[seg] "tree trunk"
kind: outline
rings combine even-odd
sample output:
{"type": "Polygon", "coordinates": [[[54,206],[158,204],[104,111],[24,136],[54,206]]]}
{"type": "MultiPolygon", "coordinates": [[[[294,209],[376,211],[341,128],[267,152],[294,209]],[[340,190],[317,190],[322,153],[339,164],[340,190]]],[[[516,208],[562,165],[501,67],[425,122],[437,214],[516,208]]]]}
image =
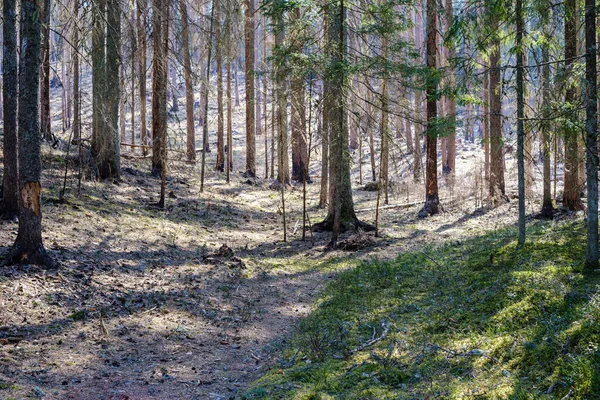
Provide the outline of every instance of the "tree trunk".
{"type": "MultiPolygon", "coordinates": [[[[566,208],[572,210],[580,210],[582,206],[580,195],[581,188],[579,184],[579,169],[578,138],[579,130],[572,126],[576,126],[577,111],[570,110],[568,117],[573,122],[564,128],[565,146],[565,162],[563,203],[566,208]]],[[[564,29],[565,35],[565,69],[567,73],[571,74],[577,52],[577,43],[576,4],[575,0],[565,0],[565,25],[564,29]]],[[[566,106],[574,107],[577,100],[577,88],[571,83],[566,92],[565,99],[566,106]]]]}
{"type": "Polygon", "coordinates": [[[107,133],[106,131],[107,139],[106,157],[103,161],[101,171],[101,177],[118,180],[120,176],[120,149],[119,126],[119,107],[121,94],[119,81],[120,59],[120,27],[121,9],[120,0],[108,0],[107,5],[107,9],[106,62],[106,98],[105,98],[107,114],[102,116],[108,120],[107,133]]]}
{"type": "MultiPolygon", "coordinates": [[[[413,176],[414,181],[418,183],[422,177],[422,170],[421,149],[420,136],[422,131],[422,127],[421,123],[422,119],[422,114],[421,110],[422,104],[422,91],[418,89],[415,89],[414,101],[415,119],[414,133],[413,156],[414,159],[413,176]]],[[[415,45],[421,55],[422,53],[423,42],[422,33],[422,22],[423,18],[419,18],[416,11],[413,14],[413,19],[417,21],[414,28],[415,45]]]]}
{"type": "MultiPolygon", "coordinates": [[[[19,210],[19,221],[18,234],[9,257],[9,262],[16,263],[38,264],[47,267],[55,267],[56,265],[46,252],[43,246],[42,237],[41,186],[40,182],[41,166],[40,132],[38,111],[40,66],[40,44],[41,40],[38,3],[33,0],[21,0],[20,16],[21,20],[21,47],[19,57],[18,126],[19,210]]],[[[14,15],[14,8],[9,0],[8,4],[4,1],[4,14],[14,15]]]]}
{"type": "MultiPolygon", "coordinates": [[[[3,136],[3,164],[4,168],[3,177],[2,218],[13,219],[19,214],[19,200],[18,191],[19,187],[18,164],[17,111],[18,81],[17,50],[16,0],[3,0],[3,62],[2,77],[3,82],[2,91],[4,99],[3,106],[4,123],[3,136]]],[[[36,101],[36,112],[37,110],[37,99],[36,101]]]]}
{"type": "MultiPolygon", "coordinates": [[[[489,78],[490,112],[490,178],[489,182],[490,196],[493,204],[497,204],[502,199],[506,199],[505,192],[504,165],[503,143],[502,120],[502,91],[500,79],[501,78],[500,65],[500,40],[494,35],[491,45],[489,78]]],[[[492,19],[492,31],[497,32],[499,23],[496,16],[492,19]]]]}
{"type": "MultiPolygon", "coordinates": [[[[232,103],[231,82],[232,78],[231,73],[231,62],[232,61],[228,60],[227,65],[227,137],[227,151],[226,178],[226,182],[229,183],[230,179],[230,171],[233,167],[232,150],[232,103]]],[[[228,32],[228,38],[232,37],[231,36],[231,32],[228,32]]]]}
{"type": "Polygon", "coordinates": [[[523,65],[523,31],[524,25],[522,5],[522,0],[516,0],[515,14],[516,22],[516,84],[517,106],[517,156],[518,178],[518,193],[519,197],[518,202],[518,245],[521,246],[525,243],[526,234],[525,211],[525,180],[524,147],[525,134],[524,125],[524,88],[523,65]]]}
{"type": "MultiPolygon", "coordinates": [[[[541,213],[542,217],[550,219],[553,217],[554,209],[551,192],[551,148],[550,125],[549,121],[550,115],[550,70],[549,43],[545,42],[542,45],[542,73],[541,77],[542,95],[542,115],[544,119],[541,125],[543,161],[543,201],[541,213]]],[[[546,28],[545,36],[550,37],[549,29],[546,28]]],[[[552,8],[548,7],[549,11],[552,8]]]]}
{"type": "Polygon", "coordinates": [[[203,127],[203,133],[202,148],[203,148],[201,160],[201,181],[200,192],[203,192],[204,187],[206,159],[206,154],[209,150],[208,141],[208,101],[210,77],[210,72],[211,60],[213,44],[212,44],[215,21],[215,0],[213,0],[210,21],[210,30],[207,39],[207,56],[205,81],[202,87],[203,91],[202,95],[203,101],[202,113],[203,117],[202,123],[203,127]]]}
{"type": "Polygon", "coordinates": [[[596,5],[594,0],[585,0],[586,65],[585,104],[586,112],[586,161],[588,194],[587,233],[586,269],[593,271],[598,267],[599,250],[598,245],[598,162],[597,137],[598,121],[597,117],[598,107],[597,95],[596,34],[596,5]]]}
{"type": "MultiPolygon", "coordinates": [[[[444,168],[447,174],[455,175],[456,151],[456,98],[452,95],[447,98],[447,108],[446,113],[450,127],[450,131],[447,137],[447,158],[444,168]]],[[[455,72],[452,63],[456,56],[454,45],[452,43],[447,47],[448,51],[448,59],[450,63],[448,67],[449,83],[452,89],[455,85],[455,72]]],[[[449,28],[453,26],[453,4],[452,0],[446,0],[446,11],[447,23],[449,28]]]]}
{"type": "Polygon", "coordinates": [[[73,16],[75,21],[73,29],[73,35],[72,40],[74,48],[73,53],[73,141],[78,144],[81,139],[81,121],[80,104],[81,106],[80,97],[80,73],[79,50],[79,35],[80,31],[79,22],[79,0],[74,0],[73,16]]]}
{"type": "Polygon", "coordinates": [[[186,104],[186,152],[188,161],[192,161],[195,160],[195,132],[193,108],[194,98],[192,76],[190,51],[187,6],[185,0],[180,0],[180,10],[182,22],[182,43],[184,76],[185,82],[186,104]]]}
{"type": "MultiPolygon", "coordinates": [[[[254,76],[254,83],[256,90],[255,113],[255,136],[262,136],[262,97],[265,94],[260,90],[261,82],[260,75],[255,73],[254,76]]],[[[261,41],[264,40],[263,35],[265,28],[263,22],[262,24],[259,18],[256,23],[257,31],[255,37],[254,50],[255,54],[254,65],[254,70],[259,72],[262,68],[261,63],[261,48],[262,50],[261,41]]],[[[256,9],[256,4],[253,5],[256,9]]]]}
{"type": "Polygon", "coordinates": [[[51,141],[53,140],[51,129],[50,100],[50,19],[51,7],[50,0],[42,0],[43,7],[40,15],[40,19],[42,22],[42,37],[41,41],[42,61],[41,84],[41,106],[40,110],[41,120],[41,135],[44,140],[51,141]]]}
{"type": "MultiPolygon", "coordinates": [[[[136,101],[135,84],[135,72],[137,64],[136,65],[137,45],[135,26],[131,23],[130,27],[131,55],[130,59],[131,65],[130,64],[131,76],[131,103],[130,107],[131,113],[131,144],[135,146],[135,105],[136,101]]],[[[135,2],[133,2],[132,15],[132,21],[136,19],[135,8],[135,2]]],[[[135,152],[135,147],[132,147],[132,152],[135,152]]],[[[123,92],[123,96],[125,95],[123,92]]]]}
{"type": "MultiPolygon", "coordinates": [[[[380,178],[378,191],[384,190],[384,203],[389,204],[388,192],[389,184],[389,144],[391,137],[389,123],[389,110],[388,85],[387,75],[382,78],[381,95],[381,157],[380,161],[381,165],[380,172],[380,178]]],[[[385,38],[382,39],[382,53],[384,60],[387,60],[388,54],[388,40],[385,38]]]]}
{"type": "Polygon", "coordinates": [[[490,142],[489,119],[489,106],[490,102],[489,83],[489,69],[486,67],[484,67],[483,86],[483,118],[484,162],[484,178],[487,184],[489,183],[490,175],[490,142]]]}
{"type": "Polygon", "coordinates": [[[214,34],[215,34],[215,42],[216,44],[215,51],[217,74],[217,147],[216,170],[220,172],[224,171],[225,162],[224,147],[224,120],[223,97],[223,63],[222,46],[223,46],[221,30],[221,7],[220,0],[215,0],[215,18],[216,22],[214,34]]]}
{"type": "MultiPolygon", "coordinates": [[[[292,163],[292,179],[296,181],[303,181],[307,158],[306,127],[306,115],[305,96],[304,77],[298,73],[293,73],[290,79],[291,93],[291,119],[292,163]]],[[[292,52],[298,54],[302,53],[303,47],[300,38],[293,38],[292,52]]],[[[292,18],[299,21],[301,17],[300,9],[296,8],[292,13],[292,18]]]]}
{"type": "MultiPolygon", "coordinates": [[[[168,3],[164,0],[153,0],[153,52],[152,75],[152,133],[153,143],[152,166],[152,174],[163,176],[165,171],[166,150],[167,120],[167,91],[168,69],[168,59],[166,50],[168,45],[168,27],[167,23],[168,3]]],[[[164,206],[164,199],[161,194],[162,206],[164,206]]],[[[159,207],[161,202],[159,199],[159,207]]]]}
{"type": "Polygon", "coordinates": [[[146,146],[151,143],[148,133],[146,119],[147,104],[146,93],[146,50],[147,46],[145,29],[146,25],[147,13],[146,9],[147,5],[147,0],[138,0],[137,3],[138,8],[137,19],[137,26],[139,50],[138,63],[139,94],[140,112],[140,139],[142,146],[142,153],[145,157],[147,153],[146,146]]]}
{"type": "Polygon", "coordinates": [[[348,80],[344,66],[347,53],[347,39],[345,19],[346,12],[343,0],[338,4],[329,5],[325,10],[328,30],[326,42],[326,53],[330,58],[329,70],[335,70],[336,74],[326,74],[323,98],[328,99],[323,106],[328,108],[324,110],[328,127],[323,128],[329,132],[330,146],[330,155],[329,176],[331,180],[329,187],[329,201],[328,214],[324,221],[314,226],[315,230],[332,230],[332,237],[329,247],[335,247],[340,232],[347,229],[356,229],[360,227],[373,230],[371,226],[360,222],[355,215],[350,176],[350,158],[348,154],[348,116],[346,106],[347,91],[346,86],[348,80]]]}
{"type": "Polygon", "coordinates": [[[255,155],[256,151],[255,134],[255,84],[254,65],[255,61],[254,46],[254,19],[253,0],[245,0],[245,14],[244,33],[245,55],[245,87],[246,91],[245,95],[246,103],[246,171],[245,173],[247,177],[256,177],[256,164],[255,155]]]}
{"type": "Polygon", "coordinates": [[[435,124],[437,116],[437,83],[433,77],[436,69],[436,52],[437,48],[436,17],[436,6],[434,0],[427,0],[427,18],[426,33],[427,37],[426,58],[426,63],[430,76],[427,80],[426,91],[427,118],[426,139],[427,156],[426,163],[426,184],[425,182],[426,196],[424,207],[419,211],[419,217],[423,218],[438,213],[440,208],[439,204],[437,170],[437,143],[438,133],[435,124]]]}
{"type": "Polygon", "coordinates": [[[319,207],[323,207],[328,204],[329,182],[329,160],[330,156],[329,149],[329,129],[328,115],[329,107],[325,103],[329,100],[324,97],[329,91],[328,88],[328,83],[326,80],[323,84],[323,93],[319,106],[320,110],[317,114],[321,116],[321,126],[318,130],[321,134],[321,145],[322,150],[321,163],[321,171],[320,194],[319,207]]]}
{"type": "MultiPolygon", "coordinates": [[[[287,106],[288,102],[287,91],[287,67],[285,59],[277,59],[275,62],[275,92],[277,108],[276,122],[278,138],[278,162],[277,181],[284,185],[289,184],[290,179],[289,170],[288,147],[288,125],[287,106]]],[[[273,16],[273,21],[275,33],[275,46],[280,52],[285,44],[285,27],[282,13],[273,16]]]]}

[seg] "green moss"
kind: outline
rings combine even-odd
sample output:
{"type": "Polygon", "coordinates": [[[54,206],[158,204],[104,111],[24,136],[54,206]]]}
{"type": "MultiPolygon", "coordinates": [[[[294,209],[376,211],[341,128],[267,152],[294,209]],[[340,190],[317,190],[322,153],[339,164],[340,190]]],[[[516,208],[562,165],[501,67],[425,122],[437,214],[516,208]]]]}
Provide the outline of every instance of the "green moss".
{"type": "Polygon", "coordinates": [[[298,399],[386,399],[431,398],[544,399],[562,398],[570,392],[572,398],[587,399],[600,398],[600,288],[598,275],[583,276],[580,272],[584,250],[582,222],[541,223],[529,228],[527,245],[518,250],[515,230],[500,231],[464,242],[457,246],[442,246],[400,255],[395,261],[354,264],[337,259],[325,267],[333,271],[340,271],[316,303],[313,312],[299,324],[294,338],[283,352],[282,364],[258,380],[246,394],[247,398],[298,399]],[[361,350],[356,349],[375,338],[380,339],[361,350]]]}

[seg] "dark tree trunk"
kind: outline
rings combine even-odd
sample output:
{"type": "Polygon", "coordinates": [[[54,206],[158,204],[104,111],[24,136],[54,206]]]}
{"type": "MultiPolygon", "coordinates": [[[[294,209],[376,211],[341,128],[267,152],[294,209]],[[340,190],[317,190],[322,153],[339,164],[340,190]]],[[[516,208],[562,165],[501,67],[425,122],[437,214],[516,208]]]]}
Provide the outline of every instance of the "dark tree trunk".
{"type": "Polygon", "coordinates": [[[599,251],[598,246],[598,166],[597,133],[598,125],[597,114],[598,110],[597,91],[597,80],[596,15],[595,0],[585,0],[586,64],[585,106],[586,110],[586,159],[588,204],[587,221],[587,237],[586,268],[591,271],[595,270],[598,266],[599,251]]]}
{"type": "Polygon", "coordinates": [[[146,148],[150,143],[148,136],[146,117],[147,106],[146,91],[146,37],[145,29],[146,23],[146,14],[147,0],[138,0],[137,5],[138,9],[137,16],[137,28],[139,52],[138,61],[139,96],[140,110],[140,141],[142,146],[142,154],[145,156],[147,152],[146,148]]]}
{"type": "MultiPolygon", "coordinates": [[[[550,70],[549,43],[545,42],[542,45],[542,73],[541,77],[542,93],[542,113],[544,119],[541,125],[543,162],[543,201],[541,213],[542,217],[550,219],[554,216],[554,209],[551,191],[551,142],[549,121],[550,113],[550,70]]],[[[549,28],[545,28],[545,36],[550,37],[549,28]]],[[[548,9],[551,10],[551,8],[548,3],[548,9]]],[[[545,26],[548,27],[547,21],[545,26]]]]}
{"type": "Polygon", "coordinates": [[[347,53],[347,46],[346,9],[342,0],[339,5],[335,4],[328,6],[325,10],[328,28],[326,51],[330,59],[329,71],[335,71],[335,73],[325,73],[325,90],[322,98],[328,99],[324,104],[327,123],[328,127],[323,128],[329,132],[330,146],[330,157],[329,174],[330,180],[328,213],[324,221],[314,226],[314,230],[332,230],[332,238],[329,247],[335,247],[340,232],[347,229],[363,228],[372,230],[373,227],[360,222],[355,215],[350,176],[350,158],[348,152],[349,139],[347,106],[345,101],[347,94],[346,86],[348,78],[345,69],[345,64],[347,53]]]}
{"type": "Polygon", "coordinates": [[[524,87],[523,64],[523,34],[524,22],[522,4],[522,0],[516,0],[515,14],[516,22],[516,71],[517,117],[517,155],[518,177],[518,243],[521,247],[525,242],[526,234],[525,211],[525,180],[524,145],[525,138],[524,121],[524,87]]]}
{"type": "MultiPolygon", "coordinates": [[[[288,96],[287,85],[287,67],[285,59],[277,59],[275,62],[275,94],[277,107],[276,114],[276,120],[278,140],[277,139],[278,151],[278,162],[277,181],[281,184],[289,184],[290,179],[289,168],[288,145],[288,121],[287,112],[288,96]]],[[[281,53],[285,44],[285,25],[281,11],[279,15],[273,16],[273,22],[275,34],[275,46],[281,53]]]]}
{"type": "Polygon", "coordinates": [[[426,65],[431,76],[427,79],[426,94],[427,122],[426,135],[426,184],[425,182],[426,196],[424,207],[419,212],[419,217],[424,217],[439,213],[438,179],[437,178],[437,139],[438,137],[436,124],[437,112],[437,83],[433,77],[435,72],[436,66],[437,37],[436,28],[436,6],[434,0],[427,0],[427,18],[426,33],[427,37],[426,60],[426,65]]]}
{"type": "Polygon", "coordinates": [[[40,111],[41,121],[41,134],[44,140],[51,141],[53,140],[51,130],[50,99],[50,17],[51,5],[50,0],[43,0],[43,7],[40,16],[42,23],[41,55],[42,59],[41,86],[41,107],[40,111]]]}
{"type": "Polygon", "coordinates": [[[18,84],[17,51],[16,12],[16,0],[4,0],[3,11],[3,36],[4,40],[3,53],[3,83],[2,90],[3,94],[4,136],[3,148],[4,160],[2,210],[2,217],[12,219],[17,216],[19,211],[18,192],[18,153],[17,148],[18,144],[17,135],[17,102],[18,84]]]}
{"type": "Polygon", "coordinates": [[[164,0],[153,0],[153,52],[152,75],[152,136],[153,142],[152,165],[152,174],[156,176],[162,175],[166,166],[162,164],[167,160],[165,155],[166,149],[167,119],[167,92],[168,70],[168,61],[165,44],[168,43],[167,18],[168,3],[164,0]]]}
{"type": "Polygon", "coordinates": [[[108,0],[107,5],[107,25],[106,48],[106,105],[107,115],[103,116],[108,119],[107,136],[107,142],[106,157],[103,161],[100,169],[102,178],[110,178],[114,180],[118,180],[120,176],[120,152],[119,119],[120,87],[119,82],[120,58],[120,15],[121,11],[120,0],[108,0]]]}
{"type": "Polygon", "coordinates": [[[245,55],[245,87],[246,91],[245,95],[246,101],[246,177],[256,177],[256,146],[255,142],[256,138],[255,125],[255,92],[254,65],[255,61],[254,46],[254,19],[253,0],[245,0],[245,21],[244,25],[245,55]]]}
{"type": "MultiPolygon", "coordinates": [[[[307,156],[306,127],[306,117],[305,94],[304,80],[302,75],[296,73],[291,76],[291,126],[292,156],[292,179],[296,181],[304,181],[304,172],[306,168],[307,156]]],[[[292,51],[298,54],[302,53],[302,43],[297,36],[294,40],[292,51]]],[[[301,19],[300,9],[296,8],[293,12],[293,18],[297,20],[301,19]]]]}
{"type": "Polygon", "coordinates": [[[329,134],[328,112],[330,108],[327,104],[328,99],[324,97],[325,94],[329,92],[328,86],[328,82],[323,82],[323,92],[321,98],[319,115],[321,116],[320,121],[320,129],[317,130],[321,133],[322,150],[321,161],[321,175],[320,196],[319,207],[323,207],[328,203],[329,183],[329,159],[330,155],[329,150],[329,134]]]}
{"type": "MultiPolygon", "coordinates": [[[[500,40],[495,36],[491,43],[489,78],[490,114],[489,120],[490,126],[489,130],[490,140],[490,178],[489,182],[490,196],[493,204],[497,204],[501,199],[506,200],[505,191],[504,164],[502,121],[502,99],[500,61],[500,40]]],[[[499,23],[497,17],[493,17],[491,23],[493,32],[497,31],[499,23]]]]}
{"type": "MultiPolygon", "coordinates": [[[[565,100],[567,107],[572,107],[567,117],[571,120],[570,124],[564,128],[565,152],[565,163],[563,203],[566,208],[572,210],[580,210],[583,206],[580,197],[581,188],[579,184],[579,167],[578,140],[579,129],[576,127],[577,111],[573,109],[577,100],[577,87],[572,84],[566,90],[565,100]]],[[[577,35],[576,12],[576,0],[565,0],[565,26],[564,30],[565,36],[565,69],[568,74],[571,74],[577,55],[577,35]]]]}
{"type": "Polygon", "coordinates": [[[18,113],[19,161],[19,223],[18,234],[9,258],[8,263],[18,263],[37,264],[48,267],[55,267],[56,265],[43,248],[42,237],[41,187],[40,183],[41,167],[41,150],[38,105],[39,96],[41,24],[40,24],[38,3],[34,0],[21,0],[21,46],[19,58],[20,71],[19,76],[18,113]]]}
{"type": "Polygon", "coordinates": [[[194,99],[190,52],[187,5],[184,0],[180,0],[180,8],[182,23],[182,41],[183,61],[186,95],[186,139],[187,143],[186,148],[187,158],[189,162],[195,160],[195,133],[193,107],[194,99]]]}
{"type": "Polygon", "coordinates": [[[79,35],[80,31],[79,20],[79,0],[74,0],[74,4],[73,15],[75,19],[75,23],[73,27],[73,46],[75,47],[73,50],[73,139],[77,144],[81,139],[81,134],[80,89],[80,73],[79,50],[79,35]]]}
{"type": "Polygon", "coordinates": [[[217,74],[217,78],[216,82],[217,86],[217,147],[216,170],[222,172],[224,171],[225,160],[224,151],[224,120],[223,97],[223,61],[222,48],[223,46],[221,30],[221,7],[220,0],[215,0],[215,16],[216,22],[214,34],[216,46],[215,51],[217,74]]]}

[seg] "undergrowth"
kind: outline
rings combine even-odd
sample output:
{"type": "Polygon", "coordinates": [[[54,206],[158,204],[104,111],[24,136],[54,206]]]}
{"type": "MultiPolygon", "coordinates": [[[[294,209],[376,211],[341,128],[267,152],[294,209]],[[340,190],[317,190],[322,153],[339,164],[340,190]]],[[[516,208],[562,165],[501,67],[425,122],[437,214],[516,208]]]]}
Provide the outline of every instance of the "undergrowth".
{"type": "Polygon", "coordinates": [[[294,339],[284,353],[279,365],[253,384],[242,398],[301,399],[420,399],[426,398],[479,399],[600,399],[600,290],[598,274],[581,274],[585,242],[583,222],[578,222],[540,223],[528,229],[528,243],[522,249],[517,249],[515,229],[499,231],[461,243],[457,242],[401,255],[394,261],[364,263],[340,273],[324,291],[311,314],[299,323],[294,339]]]}

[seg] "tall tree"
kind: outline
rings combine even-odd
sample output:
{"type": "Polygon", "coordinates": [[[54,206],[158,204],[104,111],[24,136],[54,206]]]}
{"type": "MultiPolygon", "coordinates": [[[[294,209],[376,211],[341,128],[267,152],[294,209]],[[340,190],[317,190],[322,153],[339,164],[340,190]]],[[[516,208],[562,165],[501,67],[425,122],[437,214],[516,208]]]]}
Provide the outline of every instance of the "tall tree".
{"type": "MultiPolygon", "coordinates": [[[[549,41],[551,33],[550,33],[548,21],[545,21],[544,32],[544,41],[542,44],[542,72],[541,76],[542,94],[542,113],[543,117],[541,125],[543,164],[543,200],[541,214],[544,218],[552,218],[554,213],[553,199],[551,193],[551,155],[550,120],[550,51],[549,41]]],[[[550,3],[546,9],[551,10],[550,3]]]]}
{"type": "Polygon", "coordinates": [[[221,0],[215,0],[214,4],[215,8],[215,18],[217,23],[214,27],[215,43],[216,43],[215,52],[217,75],[217,79],[216,83],[217,87],[217,147],[216,170],[222,172],[224,171],[225,160],[224,149],[224,119],[223,96],[223,40],[221,27],[222,15],[225,14],[221,11],[222,7],[221,0]]]}
{"type": "MultiPolygon", "coordinates": [[[[291,130],[292,152],[292,179],[298,181],[303,181],[305,168],[307,160],[306,121],[305,90],[304,79],[303,73],[297,69],[293,73],[290,79],[291,107],[291,130]]],[[[296,31],[292,36],[291,52],[300,58],[303,50],[302,38],[300,32],[296,31]]],[[[301,17],[301,13],[300,8],[296,7],[292,12],[292,16],[295,21],[300,21],[301,17]]]]}
{"type": "Polygon", "coordinates": [[[41,107],[40,112],[42,137],[48,141],[52,141],[50,106],[50,42],[51,0],[43,0],[40,17],[42,24],[41,56],[42,60],[41,87],[41,107]]]}
{"type": "MultiPolygon", "coordinates": [[[[20,16],[21,20],[21,45],[19,55],[18,123],[19,191],[19,223],[18,234],[10,254],[9,262],[37,264],[48,267],[56,267],[55,262],[49,257],[43,245],[42,236],[41,186],[40,182],[41,168],[41,148],[38,106],[39,96],[41,26],[39,4],[36,0],[21,0],[20,16]]],[[[12,4],[9,0],[8,11],[12,15],[10,8],[12,4]]],[[[4,8],[8,7],[5,1],[4,8]]]]}
{"type": "MultiPolygon", "coordinates": [[[[153,140],[152,171],[153,175],[160,175],[163,181],[166,177],[167,129],[167,92],[168,70],[168,10],[169,4],[167,0],[153,0],[153,53],[152,76],[152,136],[153,140]]],[[[164,207],[164,192],[161,187],[161,196],[159,202],[159,207],[164,207]]]]}
{"type": "Polygon", "coordinates": [[[275,64],[275,96],[277,108],[276,111],[276,121],[278,138],[277,142],[278,146],[278,164],[277,181],[282,185],[288,184],[290,179],[289,170],[288,143],[288,121],[287,106],[288,102],[287,79],[287,61],[284,47],[286,33],[283,9],[277,9],[273,16],[273,20],[275,40],[275,46],[274,50],[276,54],[277,60],[275,64]]]}
{"type": "Polygon", "coordinates": [[[80,97],[80,72],[79,49],[79,36],[80,32],[79,19],[79,0],[74,0],[73,5],[73,13],[74,21],[72,41],[74,47],[73,52],[73,129],[73,139],[77,144],[81,139],[81,115],[80,108],[81,104],[80,97]]]}
{"type": "Polygon", "coordinates": [[[254,39],[255,32],[253,0],[245,0],[244,44],[245,46],[245,71],[246,125],[246,168],[245,175],[248,177],[256,177],[256,154],[255,109],[255,81],[254,77],[255,49],[254,39]]]}
{"type": "Polygon", "coordinates": [[[426,90],[426,103],[427,117],[426,140],[426,181],[425,185],[426,191],[426,197],[424,206],[419,212],[419,217],[424,217],[439,213],[438,179],[437,178],[437,151],[438,127],[436,126],[437,112],[437,84],[435,76],[436,65],[437,39],[436,22],[437,16],[435,0],[427,0],[426,9],[426,19],[427,17],[426,32],[427,39],[426,46],[426,64],[429,75],[427,79],[426,90]]]}
{"type": "Polygon", "coordinates": [[[145,157],[147,153],[146,148],[149,144],[146,116],[147,107],[146,88],[146,51],[147,47],[146,32],[146,22],[147,14],[146,10],[147,4],[147,0],[137,0],[137,18],[136,22],[137,26],[137,35],[139,51],[138,58],[139,99],[140,107],[140,139],[142,147],[142,153],[145,157]]]}
{"type": "Polygon", "coordinates": [[[326,21],[326,52],[329,63],[326,69],[324,78],[325,88],[323,96],[325,101],[323,113],[328,116],[325,120],[328,126],[323,129],[328,131],[330,145],[329,150],[329,175],[330,181],[329,190],[328,213],[325,220],[313,227],[318,230],[332,230],[332,237],[329,246],[335,248],[340,232],[345,229],[372,228],[358,220],[355,213],[351,187],[350,172],[350,156],[348,152],[349,136],[348,128],[347,93],[348,75],[346,63],[347,53],[347,37],[346,8],[343,0],[329,2],[324,9],[326,21]]]}
{"type": "Polygon", "coordinates": [[[120,0],[99,0],[94,8],[92,38],[92,61],[93,111],[93,125],[91,149],[93,161],[93,169],[98,178],[118,180],[120,173],[119,117],[119,99],[120,95],[119,74],[120,58],[119,54],[120,42],[120,0]]]}
{"type": "MultiPolygon", "coordinates": [[[[575,122],[577,118],[577,88],[574,83],[569,82],[565,95],[565,104],[568,109],[567,119],[570,121],[564,126],[565,162],[564,185],[563,203],[566,208],[572,210],[578,210],[582,208],[582,203],[580,198],[579,171],[578,136],[579,131],[575,122]]],[[[576,0],[565,0],[564,33],[564,41],[565,71],[569,74],[573,73],[572,69],[575,65],[575,60],[577,56],[577,34],[576,11],[576,0]]]]}
{"type": "Polygon", "coordinates": [[[523,8],[522,0],[516,0],[515,14],[516,22],[516,77],[517,111],[517,154],[518,176],[518,193],[519,197],[518,202],[518,243],[520,247],[524,244],[526,235],[525,212],[525,180],[524,147],[525,134],[524,125],[524,98],[523,49],[523,31],[524,27],[523,8]]]}
{"type": "Polygon", "coordinates": [[[487,0],[487,13],[490,19],[490,30],[491,39],[489,45],[490,49],[489,64],[489,94],[490,114],[489,118],[490,154],[490,178],[489,182],[490,196],[494,204],[505,198],[504,158],[503,147],[502,118],[502,95],[500,61],[500,39],[498,34],[499,24],[499,19],[497,5],[490,0],[487,0]]]}
{"type": "Polygon", "coordinates": [[[185,84],[186,104],[186,152],[188,161],[192,161],[195,160],[195,133],[193,107],[194,99],[190,51],[189,38],[189,26],[187,8],[185,0],[180,0],[180,9],[182,24],[182,28],[181,32],[182,38],[183,63],[185,84]]]}
{"type": "Polygon", "coordinates": [[[18,78],[17,53],[16,8],[16,0],[4,0],[3,11],[3,67],[2,74],[3,82],[2,89],[4,101],[3,106],[4,125],[3,136],[3,146],[4,163],[2,199],[2,217],[9,219],[15,218],[19,211],[18,192],[18,170],[17,107],[18,78]]]}
{"type": "MultiPolygon", "coordinates": [[[[446,164],[442,167],[447,173],[453,176],[455,172],[456,150],[456,98],[452,95],[447,98],[447,108],[446,113],[448,120],[450,131],[446,139],[447,145],[447,151],[446,164]]],[[[446,45],[448,54],[447,61],[449,62],[448,67],[448,72],[449,84],[451,88],[455,85],[455,73],[453,63],[453,61],[456,56],[455,46],[452,40],[448,40],[446,45]]],[[[445,7],[448,30],[452,28],[454,19],[453,4],[453,0],[445,0],[445,7]]]]}
{"type": "Polygon", "coordinates": [[[598,159],[597,142],[598,128],[597,71],[596,14],[596,0],[585,0],[586,69],[585,97],[586,119],[586,160],[588,201],[587,224],[587,241],[586,264],[587,269],[593,270],[598,267],[599,252],[598,245],[598,159]]]}

